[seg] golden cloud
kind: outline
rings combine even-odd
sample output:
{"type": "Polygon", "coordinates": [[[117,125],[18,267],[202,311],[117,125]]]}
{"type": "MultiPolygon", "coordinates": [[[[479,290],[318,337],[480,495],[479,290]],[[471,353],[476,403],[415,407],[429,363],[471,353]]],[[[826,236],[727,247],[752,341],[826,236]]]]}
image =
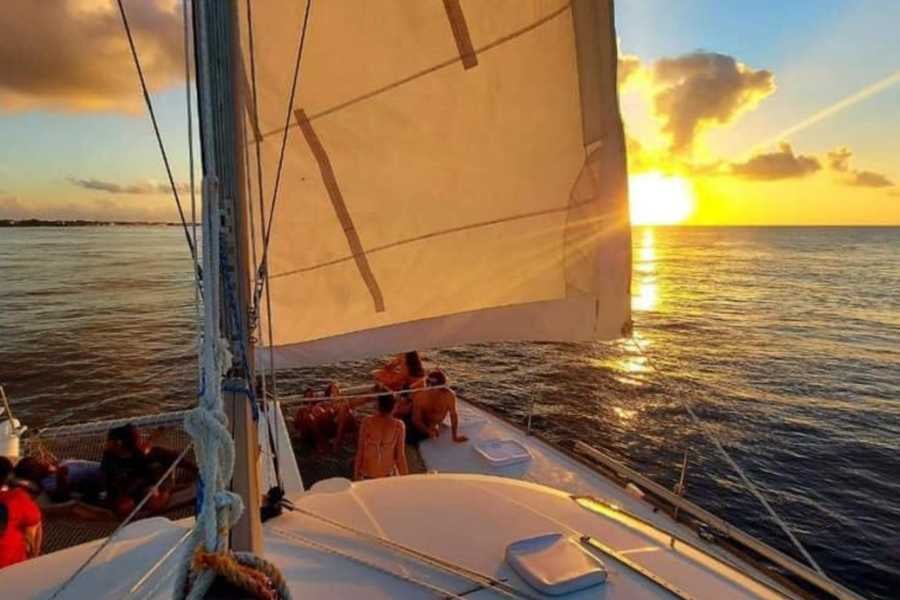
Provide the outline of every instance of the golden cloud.
{"type": "MultiPolygon", "coordinates": [[[[0,28],[4,33],[0,38],[0,109],[46,109],[72,111],[118,110],[133,112],[140,109],[142,101],[137,77],[119,13],[114,0],[64,0],[55,2],[39,1],[7,2],[0,13],[0,28]]],[[[182,18],[176,2],[165,3],[134,0],[124,3],[148,85],[153,90],[160,90],[183,80],[182,18]]]]}
{"type": "Polygon", "coordinates": [[[866,187],[881,188],[894,186],[894,183],[885,175],[877,172],[865,170],[855,170],[850,178],[843,182],[847,185],[861,187],[866,187]]]}
{"type": "Polygon", "coordinates": [[[827,153],[827,159],[830,169],[839,173],[846,174],[846,176],[841,177],[840,181],[846,185],[858,187],[883,188],[894,186],[894,182],[885,175],[876,171],[851,169],[849,164],[853,154],[847,147],[841,147],[827,153]]]}
{"type": "Polygon", "coordinates": [[[652,99],[655,113],[663,122],[663,131],[670,136],[671,150],[676,153],[690,153],[697,135],[705,126],[729,124],[742,113],[753,108],[763,99],[776,91],[773,74],[766,70],[754,70],[726,55],[709,52],[696,52],[673,58],[663,58],[654,63],[652,73],[654,88],[652,99]]]}
{"type": "Polygon", "coordinates": [[[820,161],[814,157],[795,154],[788,143],[781,143],[778,151],[753,155],[747,162],[731,164],[730,170],[733,175],[751,180],[775,180],[802,177],[815,173],[821,169],[820,161]]]}
{"type": "Polygon", "coordinates": [[[29,219],[60,220],[134,221],[153,222],[173,222],[179,219],[171,201],[148,202],[119,201],[107,198],[57,203],[51,203],[30,199],[22,199],[15,196],[0,196],[0,219],[22,220],[29,219]]]}
{"type": "Polygon", "coordinates": [[[849,168],[849,161],[852,156],[852,152],[847,147],[841,147],[829,152],[828,152],[826,157],[829,166],[832,170],[840,172],[847,172],[849,168]]]}
{"type": "MultiPolygon", "coordinates": [[[[94,191],[100,191],[115,194],[135,195],[156,194],[167,194],[171,193],[171,185],[167,182],[159,182],[152,180],[148,180],[130,184],[120,184],[115,182],[90,178],[88,179],[70,177],[66,180],[75,186],[94,191]]],[[[176,183],[176,188],[178,192],[190,192],[190,187],[189,183],[176,183]]]]}

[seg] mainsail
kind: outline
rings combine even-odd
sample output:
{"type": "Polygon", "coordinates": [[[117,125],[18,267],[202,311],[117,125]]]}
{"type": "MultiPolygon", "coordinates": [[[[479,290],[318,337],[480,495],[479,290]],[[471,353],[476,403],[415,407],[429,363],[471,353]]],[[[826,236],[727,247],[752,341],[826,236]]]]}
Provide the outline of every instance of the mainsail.
{"type": "Polygon", "coordinates": [[[262,323],[272,322],[272,339],[262,335],[257,348],[259,364],[282,368],[463,343],[518,340],[577,341],[621,337],[630,327],[630,233],[624,139],[616,90],[617,52],[610,0],[420,0],[332,0],[306,3],[244,2],[239,9],[246,164],[243,169],[256,231],[250,233],[256,257],[267,257],[269,302],[258,302],[262,323]],[[273,216],[267,249],[261,221],[273,216]]]}

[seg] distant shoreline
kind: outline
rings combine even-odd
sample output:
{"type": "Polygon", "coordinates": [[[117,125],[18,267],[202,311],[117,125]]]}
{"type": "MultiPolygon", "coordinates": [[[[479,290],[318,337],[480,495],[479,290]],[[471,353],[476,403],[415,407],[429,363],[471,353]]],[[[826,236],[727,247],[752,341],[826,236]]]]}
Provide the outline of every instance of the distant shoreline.
{"type": "MultiPolygon", "coordinates": [[[[26,219],[22,220],[0,219],[0,228],[13,227],[21,228],[40,227],[131,227],[146,226],[169,227],[181,226],[181,222],[127,221],[60,220],[26,219]]],[[[655,225],[632,224],[632,228],[689,229],[758,228],[758,229],[797,228],[900,228],[900,224],[679,224],[655,225]]]]}
{"type": "Polygon", "coordinates": [[[81,220],[53,220],[31,219],[20,220],[4,219],[0,219],[0,227],[108,227],[131,226],[178,226],[182,224],[175,222],[159,222],[137,221],[103,221],[81,220]]]}

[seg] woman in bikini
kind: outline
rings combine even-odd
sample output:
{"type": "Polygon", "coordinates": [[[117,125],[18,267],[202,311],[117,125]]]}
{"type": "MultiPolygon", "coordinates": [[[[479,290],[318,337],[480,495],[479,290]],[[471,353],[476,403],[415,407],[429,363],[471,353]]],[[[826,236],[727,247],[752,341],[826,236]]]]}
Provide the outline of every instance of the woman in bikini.
{"type": "Polygon", "coordinates": [[[360,427],[358,444],[354,467],[354,480],[369,479],[389,476],[397,474],[402,475],[409,474],[405,450],[405,423],[391,415],[396,401],[394,394],[387,391],[377,397],[377,413],[363,420],[360,427]]]}

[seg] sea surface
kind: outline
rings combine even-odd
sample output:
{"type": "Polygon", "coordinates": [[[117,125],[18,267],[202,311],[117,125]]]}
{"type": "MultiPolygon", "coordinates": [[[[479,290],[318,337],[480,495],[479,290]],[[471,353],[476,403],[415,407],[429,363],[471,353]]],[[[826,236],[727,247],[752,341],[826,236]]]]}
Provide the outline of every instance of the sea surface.
{"type": "MultiPolygon", "coordinates": [[[[786,552],[797,554],[684,410],[688,402],[831,576],[872,598],[900,598],[900,228],[635,228],[634,314],[637,344],[517,344],[463,347],[427,354],[443,367],[463,394],[490,403],[512,419],[522,421],[534,399],[534,426],[562,444],[581,438],[669,486],[677,481],[683,452],[688,452],[687,497],[786,552]]],[[[18,417],[33,428],[61,420],[68,422],[182,408],[192,403],[196,365],[193,347],[196,331],[190,264],[181,229],[170,227],[0,228],[0,376],[18,417]]],[[[347,383],[360,382],[374,363],[354,363],[282,374],[280,392],[295,392],[334,378],[347,383]]]]}

